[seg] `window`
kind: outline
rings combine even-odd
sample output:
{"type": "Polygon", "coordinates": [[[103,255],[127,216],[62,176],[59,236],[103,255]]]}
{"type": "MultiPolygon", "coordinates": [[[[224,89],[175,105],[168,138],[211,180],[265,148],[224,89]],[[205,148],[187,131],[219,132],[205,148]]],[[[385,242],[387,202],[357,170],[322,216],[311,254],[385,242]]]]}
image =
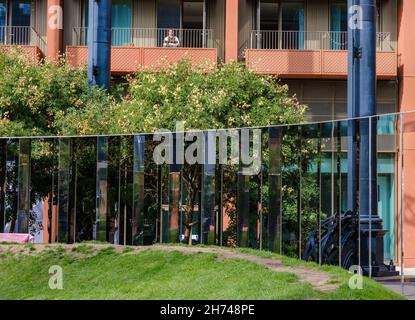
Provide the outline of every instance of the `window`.
{"type": "Polygon", "coordinates": [[[331,49],[336,50],[347,50],[347,24],[348,20],[347,7],[346,1],[337,1],[330,4],[330,43],[331,49]]]}
{"type": "MultiPolygon", "coordinates": [[[[163,46],[163,42],[164,38],[168,35],[168,29],[181,29],[181,1],[175,0],[176,1],[162,0],[157,0],[157,42],[158,46],[163,46]]],[[[178,36],[180,39],[180,35],[177,35],[177,30],[174,30],[175,36],[178,36]]]]}
{"type": "Polygon", "coordinates": [[[260,2],[260,29],[270,31],[279,29],[279,3],[274,0],[264,0],[260,2]]]}
{"type": "Polygon", "coordinates": [[[203,1],[199,0],[193,0],[191,1],[183,1],[182,26],[183,29],[178,36],[179,36],[181,42],[181,46],[186,47],[203,47],[203,37],[202,33],[203,25],[203,1]]]}
{"type": "Polygon", "coordinates": [[[131,0],[112,0],[112,46],[122,46],[126,44],[131,43],[132,39],[131,38],[132,16],[132,7],[131,0]]]}
{"type": "Polygon", "coordinates": [[[301,1],[264,0],[260,2],[260,16],[259,27],[261,31],[261,39],[260,43],[262,48],[295,49],[304,49],[304,30],[305,26],[304,9],[304,2],[301,1]]]}
{"type": "Polygon", "coordinates": [[[157,0],[157,29],[181,29],[181,1],[157,0]]]}
{"type": "Polygon", "coordinates": [[[282,30],[285,31],[283,39],[283,48],[294,49],[304,49],[304,7],[303,3],[282,3],[282,30]]]}
{"type": "Polygon", "coordinates": [[[31,9],[32,11],[31,1],[25,0],[8,1],[0,0],[0,43],[23,45],[30,44],[31,40],[31,9]]]}
{"type": "Polygon", "coordinates": [[[6,5],[5,1],[0,1],[0,44],[4,43],[5,39],[5,35],[6,17],[6,5]]]}
{"type": "Polygon", "coordinates": [[[2,27],[6,25],[6,5],[5,1],[0,1],[0,27],[2,27]]]}
{"type": "Polygon", "coordinates": [[[11,11],[10,16],[11,22],[11,26],[16,27],[29,27],[31,24],[31,2],[27,1],[12,1],[11,6],[11,11]]]}
{"type": "Polygon", "coordinates": [[[188,1],[183,1],[183,15],[182,28],[185,29],[203,29],[203,1],[201,0],[194,0],[190,1],[186,0],[188,1]]]}

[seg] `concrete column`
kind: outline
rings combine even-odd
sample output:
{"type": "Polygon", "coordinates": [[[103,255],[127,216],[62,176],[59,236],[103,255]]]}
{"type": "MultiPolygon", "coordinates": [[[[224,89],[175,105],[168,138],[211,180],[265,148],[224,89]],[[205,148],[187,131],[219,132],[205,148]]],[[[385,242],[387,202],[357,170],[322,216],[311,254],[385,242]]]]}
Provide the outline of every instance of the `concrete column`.
{"type": "Polygon", "coordinates": [[[47,58],[53,60],[57,60],[58,56],[62,53],[62,32],[63,26],[63,0],[48,0],[47,3],[47,43],[46,54],[47,58]]]}
{"type": "Polygon", "coordinates": [[[236,61],[238,60],[238,34],[239,30],[238,25],[238,0],[226,0],[226,7],[225,30],[225,62],[236,61]]]}
{"type": "MultiPolygon", "coordinates": [[[[415,26],[415,20],[413,15],[415,11],[415,0],[398,0],[398,57],[399,79],[399,110],[402,112],[415,110],[415,58],[414,60],[415,48],[414,34],[415,26]]],[[[413,164],[415,157],[415,114],[408,114],[404,116],[404,146],[403,150],[404,166],[404,234],[403,238],[404,244],[404,268],[415,268],[415,167],[413,164]]],[[[398,212],[400,215],[401,205],[401,173],[399,162],[398,175],[398,212]]],[[[398,238],[399,246],[402,235],[402,230],[400,230],[398,238]]],[[[401,254],[399,249],[398,255],[401,254]]]]}

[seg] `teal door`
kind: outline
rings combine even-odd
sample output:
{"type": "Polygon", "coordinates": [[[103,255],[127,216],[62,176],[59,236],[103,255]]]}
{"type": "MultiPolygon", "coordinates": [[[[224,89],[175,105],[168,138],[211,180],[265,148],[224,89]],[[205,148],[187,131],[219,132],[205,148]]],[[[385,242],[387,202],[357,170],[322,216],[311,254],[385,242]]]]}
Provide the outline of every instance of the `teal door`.
{"type": "Polygon", "coordinates": [[[385,260],[393,260],[395,256],[395,240],[394,242],[395,235],[395,214],[394,191],[394,182],[392,174],[381,174],[378,176],[379,192],[379,199],[378,208],[380,217],[383,219],[384,229],[388,231],[384,238],[384,256],[385,260]]]}
{"type": "Polygon", "coordinates": [[[132,9],[131,0],[112,0],[112,46],[122,46],[130,44],[132,41],[132,9]]]}

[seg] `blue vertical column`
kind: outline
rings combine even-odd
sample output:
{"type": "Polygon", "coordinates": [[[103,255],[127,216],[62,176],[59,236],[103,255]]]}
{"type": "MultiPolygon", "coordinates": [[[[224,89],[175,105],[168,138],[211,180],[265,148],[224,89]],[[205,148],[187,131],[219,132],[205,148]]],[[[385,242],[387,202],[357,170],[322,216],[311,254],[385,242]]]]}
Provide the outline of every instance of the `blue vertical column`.
{"type": "Polygon", "coordinates": [[[93,233],[93,239],[100,241],[107,241],[107,228],[108,206],[108,137],[97,137],[97,156],[96,179],[96,218],[93,233]]]}
{"type": "MultiPolygon", "coordinates": [[[[362,12],[362,22],[360,35],[361,39],[359,81],[359,117],[366,117],[376,115],[376,0],[360,0],[360,4],[362,12]]],[[[370,166],[369,153],[375,154],[377,147],[376,131],[373,131],[377,126],[372,126],[372,132],[369,134],[369,121],[360,121],[360,146],[359,197],[359,206],[361,215],[377,215],[377,193],[373,193],[369,198],[369,189],[377,190],[377,165],[370,166]],[[368,212],[371,205],[372,212],[368,212]]]]}
{"type": "Polygon", "coordinates": [[[134,136],[134,145],[133,180],[133,207],[132,230],[133,244],[138,245],[143,245],[144,209],[144,176],[145,140],[145,136],[134,136]]]}
{"type": "Polygon", "coordinates": [[[202,229],[201,243],[213,245],[216,244],[216,232],[217,228],[216,223],[215,200],[215,188],[216,183],[215,179],[216,169],[216,131],[209,131],[205,133],[205,161],[203,166],[202,179],[202,197],[201,201],[202,207],[202,217],[201,221],[202,229]]]}
{"type": "Polygon", "coordinates": [[[111,45],[111,10],[112,0],[89,0],[89,9],[88,48],[88,84],[89,88],[95,86],[108,89],[110,85],[110,67],[111,45]]]}
{"type": "MultiPolygon", "coordinates": [[[[358,14],[360,14],[358,7],[355,7],[359,0],[348,0],[348,74],[347,85],[348,91],[347,102],[348,118],[355,118],[359,116],[359,107],[360,103],[359,98],[360,80],[359,76],[360,68],[360,23],[358,14]]],[[[348,124],[347,156],[348,162],[347,191],[347,204],[348,210],[355,212],[358,210],[357,203],[357,138],[356,121],[350,120],[348,124]]]]}

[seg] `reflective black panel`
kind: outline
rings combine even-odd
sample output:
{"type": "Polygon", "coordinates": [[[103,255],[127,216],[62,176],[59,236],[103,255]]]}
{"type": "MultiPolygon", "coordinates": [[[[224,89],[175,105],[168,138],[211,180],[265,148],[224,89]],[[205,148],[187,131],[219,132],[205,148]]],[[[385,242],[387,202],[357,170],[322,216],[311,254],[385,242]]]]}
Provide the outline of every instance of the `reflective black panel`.
{"type": "Polygon", "coordinates": [[[55,206],[52,205],[53,194],[56,189],[53,184],[57,179],[57,170],[58,157],[56,139],[32,139],[31,146],[31,179],[30,202],[31,209],[29,229],[29,233],[34,237],[33,241],[36,243],[46,243],[51,242],[52,220],[52,214],[55,206]]]}
{"type": "Polygon", "coordinates": [[[133,240],[133,244],[144,245],[144,189],[145,151],[145,136],[134,136],[134,164],[133,168],[134,172],[133,181],[133,220],[132,230],[133,240]]]}
{"type": "Polygon", "coordinates": [[[97,174],[96,185],[96,217],[94,229],[94,240],[103,241],[107,241],[107,226],[108,204],[108,137],[97,137],[97,165],[96,169],[97,174]]]}
{"type": "Polygon", "coordinates": [[[5,204],[6,188],[5,190],[6,184],[6,177],[7,149],[7,140],[5,139],[0,139],[0,232],[4,232],[4,228],[6,223],[5,204]]]}
{"type": "Polygon", "coordinates": [[[216,132],[212,131],[205,134],[205,163],[203,167],[202,186],[202,217],[201,221],[202,225],[202,234],[201,243],[213,245],[217,243],[216,236],[216,217],[215,206],[216,172],[216,132]]]}
{"type": "Polygon", "coordinates": [[[60,138],[59,141],[59,155],[58,178],[58,220],[57,237],[57,241],[63,243],[67,243],[69,240],[69,194],[71,170],[71,140],[68,138],[60,138]]]}
{"type": "Polygon", "coordinates": [[[281,253],[282,245],[282,205],[281,207],[282,194],[281,190],[282,186],[281,163],[282,128],[269,128],[269,174],[268,178],[269,182],[268,214],[268,250],[278,252],[276,253],[281,253]]]}
{"type": "Polygon", "coordinates": [[[73,220],[75,220],[75,242],[93,240],[93,226],[95,221],[96,199],[96,174],[90,174],[96,172],[96,157],[97,153],[96,148],[96,138],[77,138],[72,140],[72,148],[73,152],[72,161],[73,172],[72,177],[72,184],[73,196],[71,199],[71,208],[73,220]]]}
{"type": "Polygon", "coordinates": [[[31,144],[31,139],[19,139],[19,156],[18,179],[18,196],[17,219],[17,233],[28,233],[29,229],[29,221],[30,199],[30,166],[31,144]]]}
{"type": "Polygon", "coordinates": [[[250,176],[244,172],[244,165],[240,163],[238,167],[237,182],[237,198],[236,202],[237,206],[237,245],[240,247],[249,247],[249,222],[250,200],[250,176]]]}

